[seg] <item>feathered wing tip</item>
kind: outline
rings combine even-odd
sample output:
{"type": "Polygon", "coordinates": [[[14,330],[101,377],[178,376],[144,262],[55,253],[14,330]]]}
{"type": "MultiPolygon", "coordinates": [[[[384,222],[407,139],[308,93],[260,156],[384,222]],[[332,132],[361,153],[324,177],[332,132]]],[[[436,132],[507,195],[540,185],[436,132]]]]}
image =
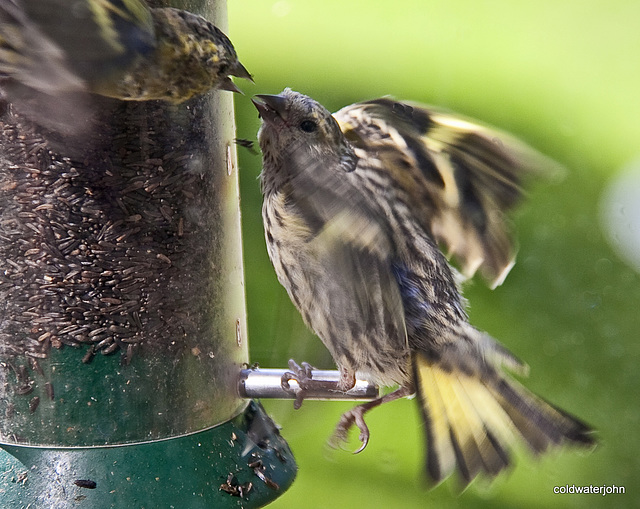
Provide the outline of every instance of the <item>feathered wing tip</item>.
{"type": "Polygon", "coordinates": [[[500,285],[514,264],[515,248],[504,213],[516,205],[524,194],[522,186],[528,176],[549,176],[564,173],[561,166],[510,135],[482,125],[475,121],[425,105],[395,101],[389,97],[348,106],[335,114],[347,139],[358,149],[371,152],[381,160],[384,170],[393,176],[396,184],[417,217],[422,218],[423,224],[448,254],[457,260],[464,275],[470,277],[479,270],[492,287],[500,285]]]}
{"type": "Polygon", "coordinates": [[[515,382],[495,373],[485,379],[456,370],[442,369],[441,364],[429,360],[424,354],[416,353],[413,359],[414,378],[426,432],[427,446],[426,470],[429,477],[436,485],[457,469],[464,486],[480,475],[495,476],[511,464],[510,450],[516,439],[521,438],[535,454],[539,454],[554,446],[570,443],[586,446],[594,443],[591,428],[574,417],[546,402],[515,382]]]}
{"type": "Polygon", "coordinates": [[[509,226],[504,214],[520,202],[524,195],[523,185],[529,177],[560,175],[565,171],[558,163],[548,158],[509,134],[488,127],[456,115],[433,110],[431,116],[432,123],[422,138],[430,152],[434,163],[443,179],[443,186],[436,198],[441,200],[438,209],[439,213],[432,217],[431,226],[435,237],[460,263],[463,273],[470,278],[478,269],[493,288],[501,284],[514,264],[515,250],[509,226]]]}

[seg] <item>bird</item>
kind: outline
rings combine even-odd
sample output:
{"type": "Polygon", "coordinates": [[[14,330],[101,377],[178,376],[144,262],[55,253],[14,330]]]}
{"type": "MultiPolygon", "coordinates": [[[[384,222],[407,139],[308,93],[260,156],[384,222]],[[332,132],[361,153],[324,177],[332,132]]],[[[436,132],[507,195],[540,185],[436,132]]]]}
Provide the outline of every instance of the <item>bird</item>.
{"type": "Polygon", "coordinates": [[[250,74],[240,62],[231,41],[221,30],[202,17],[187,11],[173,8],[151,8],[142,0],[50,0],[46,1],[4,0],[0,5],[0,77],[4,82],[1,87],[20,98],[24,95],[24,88],[54,96],[65,93],[85,92],[126,101],[162,100],[178,104],[210,89],[239,90],[229,76],[252,79],[250,74]]]}
{"type": "Polygon", "coordinates": [[[299,384],[295,407],[314,389],[347,391],[354,386],[356,374],[384,386],[398,386],[396,390],[343,413],[329,442],[336,447],[345,441],[353,425],[359,430],[360,452],[369,443],[370,432],[364,418],[367,411],[391,400],[417,395],[426,439],[425,472],[431,483],[438,484],[455,472],[464,486],[479,476],[492,478],[511,465],[514,443],[522,440],[535,455],[565,443],[587,447],[595,443],[594,430],[584,422],[530,392],[511,375],[526,375],[527,366],[494,338],[470,325],[460,284],[478,271],[493,288],[501,283],[513,265],[515,252],[505,213],[522,199],[524,178],[561,168],[516,138],[446,110],[384,97],[347,106],[333,115],[314,99],[288,88],[278,95],[256,95],[252,100],[262,121],[257,137],[263,155],[260,181],[263,198],[262,214],[268,253],[278,278],[304,320],[329,350],[340,374],[338,383],[314,380],[310,364],[291,361],[281,385],[290,392],[292,379],[299,384]]]}

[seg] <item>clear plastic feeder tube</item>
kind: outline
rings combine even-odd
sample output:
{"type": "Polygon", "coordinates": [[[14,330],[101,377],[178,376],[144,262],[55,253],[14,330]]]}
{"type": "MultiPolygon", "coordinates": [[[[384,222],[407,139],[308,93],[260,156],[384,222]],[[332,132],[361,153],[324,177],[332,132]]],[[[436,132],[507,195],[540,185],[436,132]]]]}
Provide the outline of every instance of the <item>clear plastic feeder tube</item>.
{"type": "MultiPolygon", "coordinates": [[[[82,129],[69,134],[51,131],[13,105],[5,104],[0,121],[0,443],[48,447],[106,446],[152,441],[205,430],[236,416],[248,404],[236,394],[236,380],[241,364],[248,361],[247,350],[236,154],[234,139],[233,93],[217,90],[176,105],[161,101],[129,102],[95,97],[88,106],[82,129]]],[[[215,24],[225,23],[224,6],[210,9],[215,24]]]]}

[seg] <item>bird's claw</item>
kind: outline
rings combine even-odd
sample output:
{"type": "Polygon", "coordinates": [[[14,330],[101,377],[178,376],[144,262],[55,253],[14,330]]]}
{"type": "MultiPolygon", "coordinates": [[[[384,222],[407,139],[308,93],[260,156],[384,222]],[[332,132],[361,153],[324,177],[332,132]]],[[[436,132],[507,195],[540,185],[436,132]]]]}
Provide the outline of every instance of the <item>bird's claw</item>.
{"type": "Polygon", "coordinates": [[[329,442],[329,445],[334,448],[341,447],[341,444],[346,443],[348,438],[348,433],[352,426],[356,425],[360,431],[359,438],[361,445],[358,449],[354,451],[354,454],[360,453],[365,449],[369,442],[370,434],[368,427],[364,420],[364,413],[368,410],[365,407],[359,406],[343,414],[335,429],[334,433],[329,442]]]}

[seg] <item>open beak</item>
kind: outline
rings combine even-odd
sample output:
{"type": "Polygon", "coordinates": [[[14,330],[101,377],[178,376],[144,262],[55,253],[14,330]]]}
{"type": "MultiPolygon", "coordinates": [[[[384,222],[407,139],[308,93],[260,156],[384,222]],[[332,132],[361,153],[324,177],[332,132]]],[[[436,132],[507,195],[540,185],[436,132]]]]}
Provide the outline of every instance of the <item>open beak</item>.
{"type": "Polygon", "coordinates": [[[222,80],[218,87],[219,89],[233,92],[238,93],[242,95],[244,95],[244,94],[227,75],[222,80]]]}
{"type": "Polygon", "coordinates": [[[278,120],[285,120],[286,114],[286,104],[287,102],[285,98],[279,95],[271,95],[261,94],[256,96],[251,100],[258,111],[260,117],[266,122],[272,123],[278,120]]]}
{"type": "MultiPolygon", "coordinates": [[[[254,82],[251,75],[247,70],[240,62],[236,62],[233,68],[229,73],[232,77],[233,76],[246,79],[252,82],[254,82]]],[[[244,94],[234,83],[229,76],[225,76],[222,80],[218,87],[220,89],[230,91],[244,95],[244,94]]]]}

